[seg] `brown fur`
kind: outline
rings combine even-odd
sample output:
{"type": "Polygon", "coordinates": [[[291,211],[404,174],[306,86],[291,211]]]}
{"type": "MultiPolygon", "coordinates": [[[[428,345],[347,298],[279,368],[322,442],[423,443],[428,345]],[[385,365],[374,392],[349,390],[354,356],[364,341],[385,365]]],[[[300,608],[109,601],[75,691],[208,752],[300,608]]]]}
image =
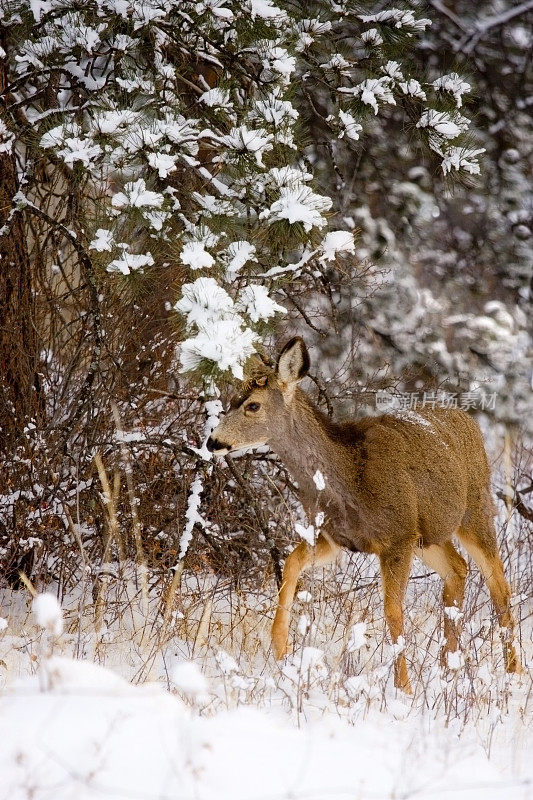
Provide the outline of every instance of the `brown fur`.
{"type": "MultiPolygon", "coordinates": [[[[323,415],[295,384],[305,375],[309,362],[304,342],[296,337],[283,349],[276,370],[256,366],[252,379],[210,439],[210,449],[218,451],[267,443],[280,457],[298,483],[300,499],[311,522],[320,510],[326,515],[315,548],[302,541],[286,561],[272,636],[276,658],[286,653],[291,606],[300,572],[308,565],[333,560],[341,548],[375,554],[380,558],[386,619],[394,642],[403,634],[403,602],[412,559],[415,553],[444,578],[444,606],[462,607],[467,566],[450,541],[455,534],[485,575],[501,626],[507,628],[504,640],[506,667],[510,672],[521,669],[512,644],[513,622],[509,606],[510,592],[498,553],[493,517],[489,467],[479,427],[465,412],[457,409],[425,409],[420,412],[402,412],[338,424],[323,415]],[[313,478],[318,469],[327,482],[324,491],[318,491],[313,478]]],[[[455,620],[445,616],[445,652],[458,649],[459,627],[455,620]]],[[[404,654],[398,656],[395,667],[395,684],[400,688],[411,692],[404,654]]]]}

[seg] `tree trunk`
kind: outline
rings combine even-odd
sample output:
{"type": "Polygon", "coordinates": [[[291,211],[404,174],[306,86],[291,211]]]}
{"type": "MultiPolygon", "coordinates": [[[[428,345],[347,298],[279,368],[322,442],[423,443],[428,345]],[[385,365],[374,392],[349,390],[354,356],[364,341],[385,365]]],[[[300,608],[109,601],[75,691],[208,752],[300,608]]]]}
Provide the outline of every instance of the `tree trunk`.
{"type": "MultiPolygon", "coordinates": [[[[37,372],[37,341],[34,323],[34,301],[32,293],[32,274],[23,217],[21,213],[12,214],[13,199],[19,189],[15,153],[0,151],[0,418],[0,455],[9,455],[28,420],[38,417],[39,407],[39,378],[37,372]]],[[[4,95],[8,80],[6,64],[8,59],[0,61],[0,96],[4,95]]],[[[0,30],[0,44],[7,49],[6,32],[0,30]]],[[[0,117],[7,123],[4,103],[0,107],[0,117]]]]}

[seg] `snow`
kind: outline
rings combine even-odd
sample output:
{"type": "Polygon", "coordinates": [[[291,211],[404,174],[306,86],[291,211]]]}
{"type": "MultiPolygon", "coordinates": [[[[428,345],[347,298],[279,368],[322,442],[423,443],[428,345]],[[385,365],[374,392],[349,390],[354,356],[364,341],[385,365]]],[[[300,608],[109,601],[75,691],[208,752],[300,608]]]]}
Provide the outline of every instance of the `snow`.
{"type": "Polygon", "coordinates": [[[124,192],[115,193],[111,199],[111,203],[114,208],[119,208],[132,207],[141,208],[145,207],[158,208],[164,203],[164,197],[159,193],[147,190],[145,180],[141,178],[136,181],[125,183],[124,192]]]}
{"type": "Polygon", "coordinates": [[[449,669],[456,671],[460,669],[464,666],[464,657],[461,651],[457,650],[458,651],[450,652],[446,652],[446,662],[449,669]]]}
{"type": "Polygon", "coordinates": [[[472,149],[456,147],[450,147],[446,152],[443,158],[441,165],[442,170],[445,175],[454,170],[458,171],[462,169],[471,174],[475,175],[480,174],[480,166],[477,157],[482,153],[486,152],[485,148],[472,149]]]}
{"type": "Polygon", "coordinates": [[[49,593],[44,593],[36,596],[32,605],[32,610],[38,625],[53,635],[58,636],[63,632],[63,621],[61,607],[56,597],[49,593]]]}
{"type": "Polygon", "coordinates": [[[163,153],[149,153],[147,159],[150,166],[157,170],[160,178],[163,179],[167,178],[169,174],[176,170],[176,157],[163,153]]]}
{"type": "Polygon", "coordinates": [[[281,47],[270,47],[263,61],[263,64],[267,72],[271,70],[278,74],[285,84],[288,85],[292,74],[296,69],[296,58],[290,55],[286,49],[281,47]]]}
{"type": "Polygon", "coordinates": [[[395,410],[391,413],[397,418],[420,426],[434,433],[433,427],[430,421],[421,415],[409,409],[403,409],[399,410],[395,410]]]}
{"type": "Polygon", "coordinates": [[[183,559],[187,552],[192,536],[194,525],[198,523],[203,527],[206,527],[206,522],[199,513],[201,501],[200,495],[203,490],[203,486],[201,478],[198,474],[194,479],[191,485],[187,503],[187,509],[185,513],[186,523],[180,539],[180,546],[178,558],[183,559]]]}
{"type": "Polygon", "coordinates": [[[289,123],[293,120],[298,119],[298,113],[290,101],[280,99],[273,94],[271,94],[265,99],[254,101],[252,113],[253,117],[279,128],[285,123],[289,123]]]}
{"type": "Polygon", "coordinates": [[[253,19],[257,17],[268,20],[275,20],[278,24],[286,19],[286,12],[273,4],[271,0],[249,0],[251,18],[253,19]]]}
{"type": "Polygon", "coordinates": [[[463,618],[464,614],[457,608],[453,606],[449,606],[444,608],[444,614],[450,619],[454,621],[458,621],[463,618]]]}
{"type": "Polygon", "coordinates": [[[217,87],[204,92],[199,98],[199,100],[209,107],[214,107],[232,110],[232,105],[230,99],[230,94],[229,90],[217,87]]]}
{"type": "Polygon", "coordinates": [[[103,153],[102,148],[97,144],[90,143],[90,140],[77,137],[69,137],[64,140],[64,147],[56,152],[65,162],[69,166],[73,166],[75,161],[80,161],[84,166],[89,167],[92,161],[103,153]]]}
{"type": "Polygon", "coordinates": [[[184,284],[182,288],[182,297],[174,306],[175,310],[185,315],[189,326],[194,325],[205,328],[220,319],[233,317],[234,303],[230,296],[217,282],[213,277],[200,277],[192,283],[184,284]]]}
{"type": "Polygon", "coordinates": [[[210,268],[215,262],[215,261],[212,255],[206,251],[204,243],[193,241],[185,244],[181,252],[180,257],[182,263],[189,266],[193,269],[201,269],[210,268]]]}
{"type": "Polygon", "coordinates": [[[320,65],[322,69],[326,70],[330,70],[343,69],[351,67],[351,63],[340,53],[336,53],[330,56],[330,60],[320,65]]]}
{"type": "Polygon", "coordinates": [[[227,250],[228,262],[226,268],[226,272],[228,279],[232,280],[247,262],[252,261],[257,262],[255,246],[245,240],[238,240],[228,245],[227,250]]]}
{"type": "MultiPolygon", "coordinates": [[[[217,386],[212,382],[208,388],[209,394],[215,397],[215,399],[205,401],[204,405],[206,416],[206,421],[204,429],[204,440],[200,449],[190,446],[198,455],[206,461],[210,461],[214,455],[207,449],[207,441],[209,436],[218,425],[220,421],[220,416],[224,410],[221,401],[218,399],[220,394],[217,386]]],[[[206,522],[203,527],[208,527],[206,522]]]]}
{"type": "Polygon", "coordinates": [[[234,20],[234,16],[233,12],[229,9],[223,6],[212,6],[212,12],[215,16],[220,18],[228,22],[232,22],[234,20]]]}
{"type": "MultiPolygon", "coordinates": [[[[24,697],[10,692],[1,702],[0,726],[3,744],[0,760],[4,797],[19,800],[28,797],[28,786],[35,800],[46,798],[88,800],[104,795],[112,800],[120,798],[200,798],[204,800],[258,800],[262,798],[319,798],[325,800],[398,797],[443,800],[451,795],[458,800],[523,800],[527,788],[501,779],[473,738],[460,750],[453,731],[441,731],[440,747],[426,735],[426,724],[374,714],[356,728],[332,717],[296,728],[277,716],[244,707],[204,719],[187,710],[179,699],[162,691],[138,689],[110,694],[94,691],[88,695],[34,694],[28,704],[29,683],[24,697]],[[409,766],[414,755],[417,768],[409,766]]],[[[313,669],[313,652],[308,652],[307,666],[313,669]]]]}
{"type": "Polygon", "coordinates": [[[8,623],[6,619],[2,617],[0,617],[0,633],[6,630],[8,626],[8,623]]]}
{"type": "Polygon", "coordinates": [[[394,60],[388,60],[385,65],[381,66],[381,71],[386,75],[391,78],[395,81],[403,81],[404,79],[403,73],[401,71],[400,66],[398,62],[394,60]]]}
{"type": "Polygon", "coordinates": [[[95,114],[94,125],[96,131],[102,134],[115,134],[122,131],[129,126],[135,124],[140,118],[140,113],[129,109],[116,109],[109,111],[100,111],[95,114]]]}
{"type": "Polygon", "coordinates": [[[249,284],[242,289],[240,293],[235,307],[246,314],[254,324],[261,320],[267,320],[273,317],[278,313],[286,313],[286,309],[282,306],[271,299],[265,286],[254,284],[249,284]]]}
{"type": "Polygon", "coordinates": [[[244,380],[243,366],[249,356],[255,352],[256,334],[248,328],[243,329],[242,324],[238,319],[218,319],[210,325],[209,330],[200,330],[198,334],[184,341],[180,347],[180,358],[183,372],[197,368],[203,359],[215,362],[220,370],[224,371],[229,369],[237,380],[244,380]]]}
{"type": "Polygon", "coordinates": [[[134,30],[138,30],[148,25],[150,21],[159,20],[159,19],[163,20],[165,16],[165,10],[158,4],[154,3],[150,0],[135,0],[137,1],[131,4],[131,11],[134,22],[134,30]]]}
{"type": "Polygon", "coordinates": [[[361,40],[367,45],[371,45],[378,46],[383,43],[383,38],[379,32],[376,28],[371,28],[361,33],[361,40]]]}
{"type": "Polygon", "coordinates": [[[96,231],[95,238],[89,243],[89,248],[101,252],[107,251],[111,252],[113,247],[114,239],[113,232],[108,229],[103,229],[101,228],[96,231]]]}
{"type": "Polygon", "coordinates": [[[244,124],[230,130],[229,134],[218,138],[219,142],[224,145],[230,150],[234,150],[238,153],[246,151],[254,155],[258,166],[264,166],[262,158],[264,154],[272,149],[272,145],[273,135],[269,133],[263,128],[255,129],[250,129],[244,124]]]}
{"type": "Polygon", "coordinates": [[[332,207],[332,199],[314,193],[310,187],[304,185],[294,189],[282,187],[279,199],[272,204],[270,208],[263,212],[261,216],[267,218],[270,224],[277,221],[285,219],[291,224],[301,222],[305,230],[309,231],[314,227],[322,228],[328,223],[323,213],[332,207]]]}
{"type": "Polygon", "coordinates": [[[137,271],[142,271],[144,267],[154,265],[154,260],[151,253],[139,254],[132,254],[124,250],[122,254],[119,258],[115,259],[107,265],[107,271],[111,273],[119,273],[124,275],[128,275],[137,271]]]}
{"type": "Polygon", "coordinates": [[[345,137],[353,141],[358,141],[363,128],[350,113],[339,109],[339,119],[342,125],[342,129],[339,135],[339,139],[345,137]]]}
{"type": "Polygon", "coordinates": [[[237,215],[237,210],[232,202],[228,200],[222,199],[206,193],[192,192],[191,195],[196,202],[207,212],[207,216],[215,215],[229,217],[237,215]]]}
{"type": "Polygon", "coordinates": [[[456,138],[464,129],[461,125],[457,124],[448,112],[439,112],[433,109],[425,110],[417,124],[419,128],[429,127],[434,129],[441,137],[448,139],[456,138]]]}
{"type": "MultiPolygon", "coordinates": [[[[448,142],[456,138],[468,129],[468,120],[456,112],[453,116],[447,112],[440,112],[433,109],[427,109],[422,114],[416,126],[418,128],[429,128],[429,146],[443,157],[442,167],[444,172],[449,171],[451,165],[458,169],[463,166],[457,156],[461,152],[460,148],[450,148],[448,142]]],[[[468,156],[466,156],[464,166],[468,171],[468,156]]],[[[476,155],[475,151],[469,151],[472,156],[476,155]]]]}
{"type": "Polygon", "coordinates": [[[295,532],[305,541],[309,544],[314,547],[316,540],[316,533],[314,525],[306,525],[299,522],[295,522],[294,527],[295,532]]]}
{"type": "Polygon", "coordinates": [[[317,533],[314,525],[305,525],[297,521],[294,526],[295,532],[305,541],[312,546],[314,546],[316,541],[317,533]]]}
{"type": "Polygon", "coordinates": [[[146,221],[151,228],[156,231],[162,231],[164,226],[165,222],[169,219],[170,215],[167,211],[161,210],[143,211],[143,216],[146,221]]]}
{"type": "Polygon", "coordinates": [[[325,518],[325,514],[323,511],[319,511],[315,516],[315,521],[314,519],[316,535],[317,537],[320,532],[320,530],[324,523],[325,518]]]}
{"type": "Polygon", "coordinates": [[[135,430],[124,431],[122,430],[116,430],[114,436],[114,440],[121,443],[143,442],[146,441],[147,435],[145,431],[135,430]]]}
{"type": "Polygon", "coordinates": [[[373,108],[376,115],[378,114],[379,106],[379,102],[396,105],[396,102],[392,93],[390,86],[391,81],[389,75],[381,78],[370,78],[353,87],[343,88],[339,89],[339,93],[352,94],[359,97],[364,104],[369,105],[373,108]]]}
{"type": "Polygon", "coordinates": [[[81,692],[112,693],[116,695],[134,694],[134,688],[125,679],[97,664],[86,661],[76,661],[67,657],[53,656],[45,659],[38,673],[39,683],[42,690],[52,693],[76,695],[81,692]]]}
{"type": "Polygon", "coordinates": [[[465,81],[463,81],[457,73],[451,73],[440,77],[432,83],[433,87],[438,90],[450,93],[454,96],[455,101],[458,108],[462,106],[462,100],[463,94],[470,92],[471,86],[465,81]]]}
{"type": "Polygon", "coordinates": [[[401,9],[392,9],[383,11],[370,15],[358,15],[360,20],[364,23],[368,23],[377,22],[383,24],[390,24],[399,29],[404,28],[410,33],[416,31],[423,31],[428,26],[432,24],[430,19],[424,18],[416,18],[412,11],[401,9]]]}
{"type": "Polygon", "coordinates": [[[14,134],[11,133],[5,124],[1,119],[0,122],[0,152],[10,153],[12,149],[15,138],[14,134]]]}
{"type": "Polygon", "coordinates": [[[355,244],[353,232],[339,230],[337,231],[329,231],[324,238],[320,246],[322,253],[320,260],[329,261],[335,260],[337,253],[355,253],[355,244]]]}
{"type": "Polygon", "coordinates": [[[54,5],[51,0],[30,0],[30,8],[36,22],[39,23],[41,20],[42,15],[48,13],[52,9],[54,5]]]}
{"type": "Polygon", "coordinates": [[[175,310],[187,316],[187,326],[195,328],[199,331],[195,337],[187,339],[181,346],[181,360],[183,370],[196,368],[203,358],[216,362],[221,370],[230,369],[236,378],[242,379],[243,375],[242,365],[254,351],[255,334],[245,324],[243,313],[253,322],[270,319],[275,313],[285,312],[284,308],[276,303],[269,297],[265,287],[257,285],[244,286],[235,302],[213,277],[201,277],[193,283],[185,284],[182,288],[182,298],[174,306],[175,310]]]}
{"type": "Polygon", "coordinates": [[[355,652],[366,645],[368,641],[366,636],[367,626],[365,622],[361,622],[353,625],[350,632],[350,636],[347,643],[346,650],[351,653],[355,652]]]}
{"type": "MultiPolygon", "coordinates": [[[[266,797],[327,800],[401,797],[405,800],[529,800],[533,775],[530,727],[530,678],[504,675],[497,630],[479,635],[490,619],[490,606],[478,586],[472,586],[473,614],[464,630],[470,664],[465,670],[461,653],[449,656],[449,674],[438,668],[437,606],[443,588],[437,577],[409,582],[406,642],[394,648],[386,643],[376,562],[366,556],[363,561],[345,556],[343,563],[323,571],[330,576],[323,582],[319,570],[303,579],[314,588],[297,593],[299,603],[315,602],[293,621],[298,644],[279,666],[269,655],[268,631],[275,604],[275,586],[229,591],[219,577],[184,572],[172,629],[162,629],[161,586],[154,586],[147,618],[143,612],[136,583],[121,583],[109,598],[104,638],[95,637],[92,601],[83,612],[83,592],[79,586],[62,602],[68,624],[51,659],[43,655],[38,633],[27,618],[23,592],[2,592],[0,603],[10,625],[0,639],[0,742],[0,800],[72,800],[95,800],[99,797],[194,800],[262,800],[266,797]],[[404,645],[412,662],[415,697],[407,697],[391,687],[392,656],[404,645]],[[209,607],[203,645],[196,635],[209,607]]],[[[526,605],[521,616],[524,647],[531,647],[526,605]]]]}
{"type": "Polygon", "coordinates": [[[184,661],[175,665],[171,673],[171,681],[182,692],[201,701],[207,693],[207,682],[198,665],[191,661],[184,661]]]}
{"type": "Polygon", "coordinates": [[[313,476],[313,480],[318,491],[324,491],[326,484],[325,479],[321,471],[318,468],[313,476]]]}
{"type": "Polygon", "coordinates": [[[426,94],[418,80],[411,79],[408,81],[398,83],[401,91],[406,95],[417,98],[426,101],[426,94]]]}
{"type": "Polygon", "coordinates": [[[316,36],[329,32],[332,26],[330,21],[325,21],[317,19],[304,19],[296,22],[296,29],[299,35],[296,49],[299,52],[303,51],[309,47],[314,43],[316,36]]]}
{"type": "Polygon", "coordinates": [[[300,636],[303,637],[305,636],[311,624],[309,617],[305,614],[301,614],[298,619],[297,630],[300,636]]]}
{"type": "Polygon", "coordinates": [[[216,655],[216,661],[220,670],[224,675],[228,675],[232,673],[239,673],[239,667],[235,659],[224,650],[219,650],[216,655]]]}

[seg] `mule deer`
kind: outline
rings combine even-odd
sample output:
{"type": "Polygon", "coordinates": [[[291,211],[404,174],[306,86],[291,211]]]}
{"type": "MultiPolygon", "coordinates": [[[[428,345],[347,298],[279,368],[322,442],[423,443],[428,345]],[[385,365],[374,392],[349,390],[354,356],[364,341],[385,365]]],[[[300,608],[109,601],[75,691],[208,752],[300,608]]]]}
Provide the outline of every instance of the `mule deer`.
{"type": "MultiPolygon", "coordinates": [[[[267,444],[277,453],[298,483],[300,499],[310,522],[322,512],[323,521],[314,547],[302,540],[286,560],[272,634],[273,651],[278,660],[286,654],[291,608],[300,571],[313,564],[325,564],[335,559],[341,548],[378,555],[381,569],[385,616],[394,644],[403,636],[403,602],[414,553],[443,578],[444,625],[445,643],[441,657],[446,664],[447,654],[458,649],[460,611],[463,602],[468,564],[451,543],[454,533],[481,571],[487,583],[502,632],[506,670],[514,672],[522,671],[513,644],[513,619],[510,608],[510,591],[498,552],[493,517],[489,467],[479,426],[464,411],[456,409],[424,409],[419,413],[404,411],[337,425],[317,409],[298,385],[309,369],[309,356],[304,341],[296,336],[281,351],[276,368],[256,363],[252,377],[206,443],[210,451],[222,455],[237,449],[267,444]],[[317,470],[324,480],[317,480],[317,470]]],[[[395,687],[411,692],[405,656],[402,651],[395,657],[395,687]]]]}

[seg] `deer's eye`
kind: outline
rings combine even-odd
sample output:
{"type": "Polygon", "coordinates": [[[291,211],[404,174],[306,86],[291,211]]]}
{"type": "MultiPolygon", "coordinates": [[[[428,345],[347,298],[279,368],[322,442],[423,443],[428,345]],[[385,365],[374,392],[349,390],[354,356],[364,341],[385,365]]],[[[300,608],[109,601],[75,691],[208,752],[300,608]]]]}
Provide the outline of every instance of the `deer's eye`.
{"type": "Polygon", "coordinates": [[[255,412],[259,410],[260,406],[260,404],[256,402],[252,402],[247,405],[246,408],[247,411],[255,412]]]}

